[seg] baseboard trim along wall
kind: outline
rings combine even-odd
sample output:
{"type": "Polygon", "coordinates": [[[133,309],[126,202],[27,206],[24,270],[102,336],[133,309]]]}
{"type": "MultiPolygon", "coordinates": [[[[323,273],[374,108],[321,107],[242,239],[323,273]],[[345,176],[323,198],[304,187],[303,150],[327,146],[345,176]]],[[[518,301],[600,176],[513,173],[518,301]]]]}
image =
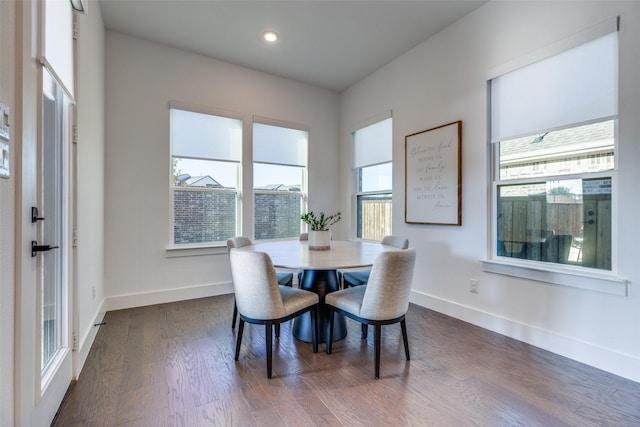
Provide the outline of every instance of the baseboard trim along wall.
{"type": "Polygon", "coordinates": [[[421,306],[470,323],[483,328],[543,349],[634,381],[640,382],[640,359],[599,346],[557,334],[557,333],[498,316],[450,301],[434,297],[420,292],[412,291],[411,302],[421,306]]]}
{"type": "Polygon", "coordinates": [[[105,306],[107,311],[131,308],[149,305],[166,303],[225,294],[233,293],[233,286],[231,282],[226,282],[215,284],[207,284],[189,287],[183,287],[163,290],[138,293],[107,297],[105,306]]]}
{"type": "Polygon", "coordinates": [[[75,372],[76,378],[79,376],[99,329],[97,325],[102,322],[106,312],[105,307],[105,300],[103,299],[93,316],[91,323],[82,337],[81,337],[77,351],[76,360],[77,372],[75,372]]]}

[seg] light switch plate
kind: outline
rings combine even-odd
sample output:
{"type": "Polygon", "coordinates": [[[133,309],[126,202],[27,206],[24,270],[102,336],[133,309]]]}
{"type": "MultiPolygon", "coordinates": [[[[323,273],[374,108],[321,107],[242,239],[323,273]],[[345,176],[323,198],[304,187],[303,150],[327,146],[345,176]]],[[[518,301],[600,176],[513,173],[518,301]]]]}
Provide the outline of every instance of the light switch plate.
{"type": "Polygon", "coordinates": [[[10,174],[9,160],[10,156],[9,149],[9,145],[0,141],[0,178],[9,178],[10,174]]]}
{"type": "Polygon", "coordinates": [[[9,122],[10,114],[10,109],[7,105],[0,103],[0,138],[9,141],[10,139],[10,120],[9,122]]]}

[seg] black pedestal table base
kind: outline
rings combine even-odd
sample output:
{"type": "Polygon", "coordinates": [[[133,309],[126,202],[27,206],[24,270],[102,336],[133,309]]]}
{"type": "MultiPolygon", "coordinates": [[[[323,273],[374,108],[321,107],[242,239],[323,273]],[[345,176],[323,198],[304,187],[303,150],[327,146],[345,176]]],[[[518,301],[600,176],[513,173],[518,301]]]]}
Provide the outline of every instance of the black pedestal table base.
{"type": "MultiPolygon", "coordinates": [[[[326,340],[325,326],[328,319],[328,311],[324,305],[325,295],[339,289],[339,282],[336,270],[304,270],[299,288],[317,293],[320,297],[320,301],[318,313],[318,342],[323,344],[326,340]]],[[[307,312],[295,319],[293,323],[293,335],[298,339],[307,342],[313,341],[311,336],[312,326],[310,314],[307,312]]],[[[343,339],[347,333],[346,321],[343,315],[334,312],[334,322],[333,341],[343,339]]]]}

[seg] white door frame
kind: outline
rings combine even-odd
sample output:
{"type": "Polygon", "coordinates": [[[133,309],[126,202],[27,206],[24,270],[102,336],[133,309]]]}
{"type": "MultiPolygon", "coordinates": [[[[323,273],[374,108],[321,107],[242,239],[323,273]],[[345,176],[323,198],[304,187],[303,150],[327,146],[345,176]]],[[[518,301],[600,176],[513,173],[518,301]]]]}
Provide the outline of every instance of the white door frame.
{"type": "MultiPolygon", "coordinates": [[[[40,257],[31,257],[31,241],[40,241],[37,223],[31,222],[31,206],[40,206],[39,181],[42,167],[39,161],[42,86],[38,51],[41,23],[40,17],[42,2],[25,0],[17,3],[16,84],[15,141],[20,154],[16,156],[16,313],[15,317],[14,406],[15,424],[21,426],[49,426],[59,407],[73,377],[73,360],[75,354],[70,347],[65,349],[55,374],[47,385],[46,389],[42,391],[39,350],[40,346],[39,302],[40,298],[39,275],[40,257]]],[[[73,268],[69,264],[69,325],[73,324],[75,309],[72,305],[74,291],[73,268]]],[[[68,343],[73,343],[70,327],[65,329],[68,343]]],[[[74,259],[71,248],[66,248],[70,262],[74,259]]],[[[73,192],[68,187],[69,196],[73,198],[73,192]]]]}

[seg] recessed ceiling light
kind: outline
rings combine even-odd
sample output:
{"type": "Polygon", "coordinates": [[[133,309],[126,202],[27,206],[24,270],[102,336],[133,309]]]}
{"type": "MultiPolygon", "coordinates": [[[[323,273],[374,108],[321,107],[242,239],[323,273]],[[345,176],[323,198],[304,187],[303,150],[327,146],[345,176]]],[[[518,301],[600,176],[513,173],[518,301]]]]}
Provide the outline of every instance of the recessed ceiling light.
{"type": "Polygon", "coordinates": [[[272,43],[278,40],[279,36],[275,31],[266,31],[263,33],[263,37],[267,42],[271,42],[272,43]]]}

